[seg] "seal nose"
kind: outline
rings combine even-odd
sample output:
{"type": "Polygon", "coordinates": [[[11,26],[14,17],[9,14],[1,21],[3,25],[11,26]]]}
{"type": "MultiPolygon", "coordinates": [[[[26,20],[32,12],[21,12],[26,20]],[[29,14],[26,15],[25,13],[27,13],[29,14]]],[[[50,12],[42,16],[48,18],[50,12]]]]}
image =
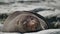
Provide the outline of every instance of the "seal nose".
{"type": "Polygon", "coordinates": [[[37,22],[36,24],[34,20],[30,21],[27,25],[29,30],[30,29],[31,31],[35,31],[37,26],[37,22]]]}

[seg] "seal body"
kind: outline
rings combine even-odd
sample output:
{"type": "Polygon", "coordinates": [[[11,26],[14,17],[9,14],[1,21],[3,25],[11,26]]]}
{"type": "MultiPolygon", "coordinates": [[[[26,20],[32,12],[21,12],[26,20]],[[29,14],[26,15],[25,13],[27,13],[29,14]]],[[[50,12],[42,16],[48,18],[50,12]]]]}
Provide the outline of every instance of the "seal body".
{"type": "Polygon", "coordinates": [[[23,11],[24,12],[17,11],[8,16],[4,23],[3,32],[34,32],[35,31],[47,29],[48,27],[46,23],[43,19],[38,17],[38,16],[31,12],[23,11]]]}

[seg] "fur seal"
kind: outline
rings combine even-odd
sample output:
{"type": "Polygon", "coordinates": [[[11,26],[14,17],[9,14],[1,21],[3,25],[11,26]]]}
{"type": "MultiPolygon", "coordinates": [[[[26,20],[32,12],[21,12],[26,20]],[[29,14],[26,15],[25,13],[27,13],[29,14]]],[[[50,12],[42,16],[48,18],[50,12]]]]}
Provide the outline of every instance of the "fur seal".
{"type": "Polygon", "coordinates": [[[48,28],[47,24],[43,19],[38,17],[35,13],[27,11],[17,11],[8,16],[6,20],[4,22],[3,32],[34,32],[40,30],[38,31],[43,30],[48,28]]]}

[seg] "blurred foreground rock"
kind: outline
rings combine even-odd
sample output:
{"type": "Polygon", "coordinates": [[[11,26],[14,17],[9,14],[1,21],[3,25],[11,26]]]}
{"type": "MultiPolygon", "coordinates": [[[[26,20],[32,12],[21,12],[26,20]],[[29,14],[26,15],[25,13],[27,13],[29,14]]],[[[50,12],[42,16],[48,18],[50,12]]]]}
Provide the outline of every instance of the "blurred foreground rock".
{"type": "Polygon", "coordinates": [[[33,33],[10,33],[0,32],[0,34],[60,34],[60,29],[50,29],[41,31],[37,32],[33,32],[35,33],[31,32],[33,33]]]}

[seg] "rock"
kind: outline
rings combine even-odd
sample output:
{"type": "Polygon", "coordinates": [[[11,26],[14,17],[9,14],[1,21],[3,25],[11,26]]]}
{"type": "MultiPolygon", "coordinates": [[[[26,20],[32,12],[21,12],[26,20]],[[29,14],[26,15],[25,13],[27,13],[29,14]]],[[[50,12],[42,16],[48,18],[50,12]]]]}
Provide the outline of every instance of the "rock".
{"type": "Polygon", "coordinates": [[[60,29],[49,29],[48,30],[44,30],[37,32],[33,32],[35,33],[31,32],[33,33],[24,33],[27,34],[60,34],[60,29]]]}

